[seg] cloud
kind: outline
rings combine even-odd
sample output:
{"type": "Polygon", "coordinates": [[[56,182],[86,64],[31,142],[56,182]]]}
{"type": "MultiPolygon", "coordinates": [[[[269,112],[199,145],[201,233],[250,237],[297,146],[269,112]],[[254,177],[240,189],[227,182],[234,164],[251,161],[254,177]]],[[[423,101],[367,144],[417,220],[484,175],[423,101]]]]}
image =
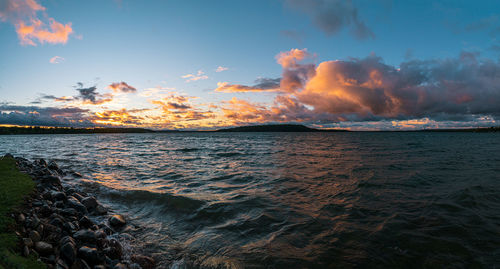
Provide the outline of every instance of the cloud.
{"type": "Polygon", "coordinates": [[[66,58],[64,58],[60,56],[55,56],[53,57],[48,61],[52,64],[58,64],[66,60],[64,59],[66,58]]]}
{"type": "Polygon", "coordinates": [[[136,112],[140,112],[143,110],[134,111],[128,110],[124,108],[119,110],[108,110],[101,112],[96,112],[89,118],[92,122],[103,125],[109,125],[126,126],[130,125],[134,126],[141,125],[144,120],[144,117],[133,115],[131,114],[136,112]]]}
{"type": "Polygon", "coordinates": [[[134,87],[122,81],[123,82],[116,82],[109,85],[108,88],[112,89],[114,91],[112,92],[119,93],[119,92],[126,93],[133,93],[137,91],[138,90],[134,87]]]}
{"type": "Polygon", "coordinates": [[[280,78],[273,79],[269,78],[260,78],[255,81],[256,84],[252,86],[248,86],[237,84],[230,84],[227,82],[218,82],[217,85],[218,87],[213,91],[220,92],[224,92],[228,93],[233,92],[252,92],[275,91],[279,91],[280,87],[280,78]]]}
{"type": "Polygon", "coordinates": [[[218,66],[216,70],[214,71],[219,72],[227,71],[229,68],[221,66],[218,66]]]}
{"type": "Polygon", "coordinates": [[[88,110],[75,107],[66,107],[62,108],[54,107],[25,106],[7,105],[0,105],[0,124],[32,125],[43,126],[93,126],[93,124],[87,117],[88,110]]]}
{"type": "MultiPolygon", "coordinates": [[[[397,67],[385,64],[381,58],[373,55],[362,59],[335,60],[322,62],[317,65],[301,62],[309,57],[305,50],[294,49],[276,55],[277,62],[283,66],[279,95],[275,97],[274,103],[269,105],[255,104],[234,98],[225,104],[223,111],[226,117],[236,122],[284,122],[288,121],[326,123],[374,121],[408,121],[426,118],[431,121],[476,122],[485,117],[494,119],[500,117],[500,62],[479,58],[479,54],[464,52],[458,58],[427,60],[412,60],[403,62],[397,67]]],[[[237,85],[243,89],[252,86],[237,85]]]]}
{"type": "Polygon", "coordinates": [[[328,35],[333,35],[338,33],[344,27],[349,28],[351,32],[356,38],[361,39],[375,38],[374,34],[358,16],[358,10],[350,0],[286,0],[285,5],[305,13],[310,17],[316,25],[328,35]]]}
{"type": "Polygon", "coordinates": [[[35,0],[4,0],[0,2],[0,21],[8,22],[14,25],[17,33],[22,45],[30,45],[35,46],[37,45],[36,41],[41,44],[47,43],[56,44],[60,43],[65,44],[68,40],[69,35],[73,33],[71,23],[63,24],[50,17],[45,13],[46,9],[35,0]],[[42,18],[47,22],[42,21],[38,16],[39,11],[43,14],[42,18]]]}
{"type": "Polygon", "coordinates": [[[205,73],[201,70],[200,70],[195,74],[187,74],[181,77],[187,80],[185,81],[188,82],[202,80],[208,79],[208,76],[203,74],[205,73]]]}

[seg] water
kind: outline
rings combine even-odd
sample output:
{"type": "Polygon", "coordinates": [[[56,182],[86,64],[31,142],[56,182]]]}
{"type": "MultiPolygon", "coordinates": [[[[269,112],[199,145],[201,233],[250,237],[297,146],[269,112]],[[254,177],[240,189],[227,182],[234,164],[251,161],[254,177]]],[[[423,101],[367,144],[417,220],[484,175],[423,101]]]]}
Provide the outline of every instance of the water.
{"type": "Polygon", "coordinates": [[[35,135],[29,136],[0,136],[0,153],[10,152],[18,157],[55,159],[62,167],[82,173],[84,178],[74,182],[118,212],[126,215],[136,227],[129,232],[137,239],[132,243],[154,256],[162,267],[251,268],[366,268],[477,267],[494,268],[500,266],[500,134],[493,133],[181,133],[174,134],[35,135]]]}

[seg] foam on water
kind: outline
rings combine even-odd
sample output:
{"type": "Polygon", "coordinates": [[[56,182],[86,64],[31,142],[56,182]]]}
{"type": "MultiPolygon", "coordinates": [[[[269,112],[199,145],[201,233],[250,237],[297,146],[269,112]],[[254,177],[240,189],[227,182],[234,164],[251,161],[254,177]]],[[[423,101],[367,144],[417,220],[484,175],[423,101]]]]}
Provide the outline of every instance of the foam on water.
{"type": "Polygon", "coordinates": [[[39,135],[23,136],[0,136],[0,153],[9,152],[20,157],[53,159],[63,167],[81,173],[84,177],[66,183],[76,185],[97,196],[103,203],[129,218],[134,228],[129,231],[134,237],[130,243],[152,254],[162,266],[174,268],[317,267],[495,267],[500,255],[500,134],[495,133],[187,133],[168,134],[39,135]]]}

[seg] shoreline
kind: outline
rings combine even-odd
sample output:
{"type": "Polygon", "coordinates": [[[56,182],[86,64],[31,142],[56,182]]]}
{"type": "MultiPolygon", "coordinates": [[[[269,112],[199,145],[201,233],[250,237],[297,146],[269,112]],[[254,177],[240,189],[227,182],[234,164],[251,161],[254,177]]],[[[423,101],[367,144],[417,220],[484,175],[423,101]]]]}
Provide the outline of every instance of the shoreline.
{"type": "Polygon", "coordinates": [[[141,268],[145,269],[156,268],[154,259],[146,255],[136,254],[132,245],[132,251],[128,251],[119,239],[122,235],[127,238],[132,236],[125,231],[129,224],[122,215],[113,214],[94,197],[76,188],[64,185],[62,179],[66,177],[79,178],[81,174],[71,171],[62,171],[54,160],[48,163],[43,159],[31,160],[6,154],[3,158],[13,158],[19,171],[30,176],[35,184],[34,192],[26,197],[21,207],[15,210],[12,215],[17,224],[14,231],[18,237],[20,248],[24,257],[34,256],[49,268],[109,268],[120,269],[124,268],[137,269],[141,268]]]}

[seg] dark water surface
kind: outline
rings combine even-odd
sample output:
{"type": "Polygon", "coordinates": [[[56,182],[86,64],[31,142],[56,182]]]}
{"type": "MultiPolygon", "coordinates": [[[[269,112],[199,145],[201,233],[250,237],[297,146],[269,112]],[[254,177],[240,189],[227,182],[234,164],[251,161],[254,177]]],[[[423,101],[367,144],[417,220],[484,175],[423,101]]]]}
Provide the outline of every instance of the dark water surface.
{"type": "Polygon", "coordinates": [[[129,232],[137,238],[133,243],[153,255],[163,267],[252,268],[256,267],[285,268],[413,268],[429,267],[442,268],[500,268],[500,133],[182,133],[175,134],[34,135],[28,136],[0,136],[0,153],[9,153],[31,159],[40,157],[56,160],[62,167],[80,172],[85,178],[67,183],[79,185],[119,213],[125,214],[137,228],[129,232]]]}

